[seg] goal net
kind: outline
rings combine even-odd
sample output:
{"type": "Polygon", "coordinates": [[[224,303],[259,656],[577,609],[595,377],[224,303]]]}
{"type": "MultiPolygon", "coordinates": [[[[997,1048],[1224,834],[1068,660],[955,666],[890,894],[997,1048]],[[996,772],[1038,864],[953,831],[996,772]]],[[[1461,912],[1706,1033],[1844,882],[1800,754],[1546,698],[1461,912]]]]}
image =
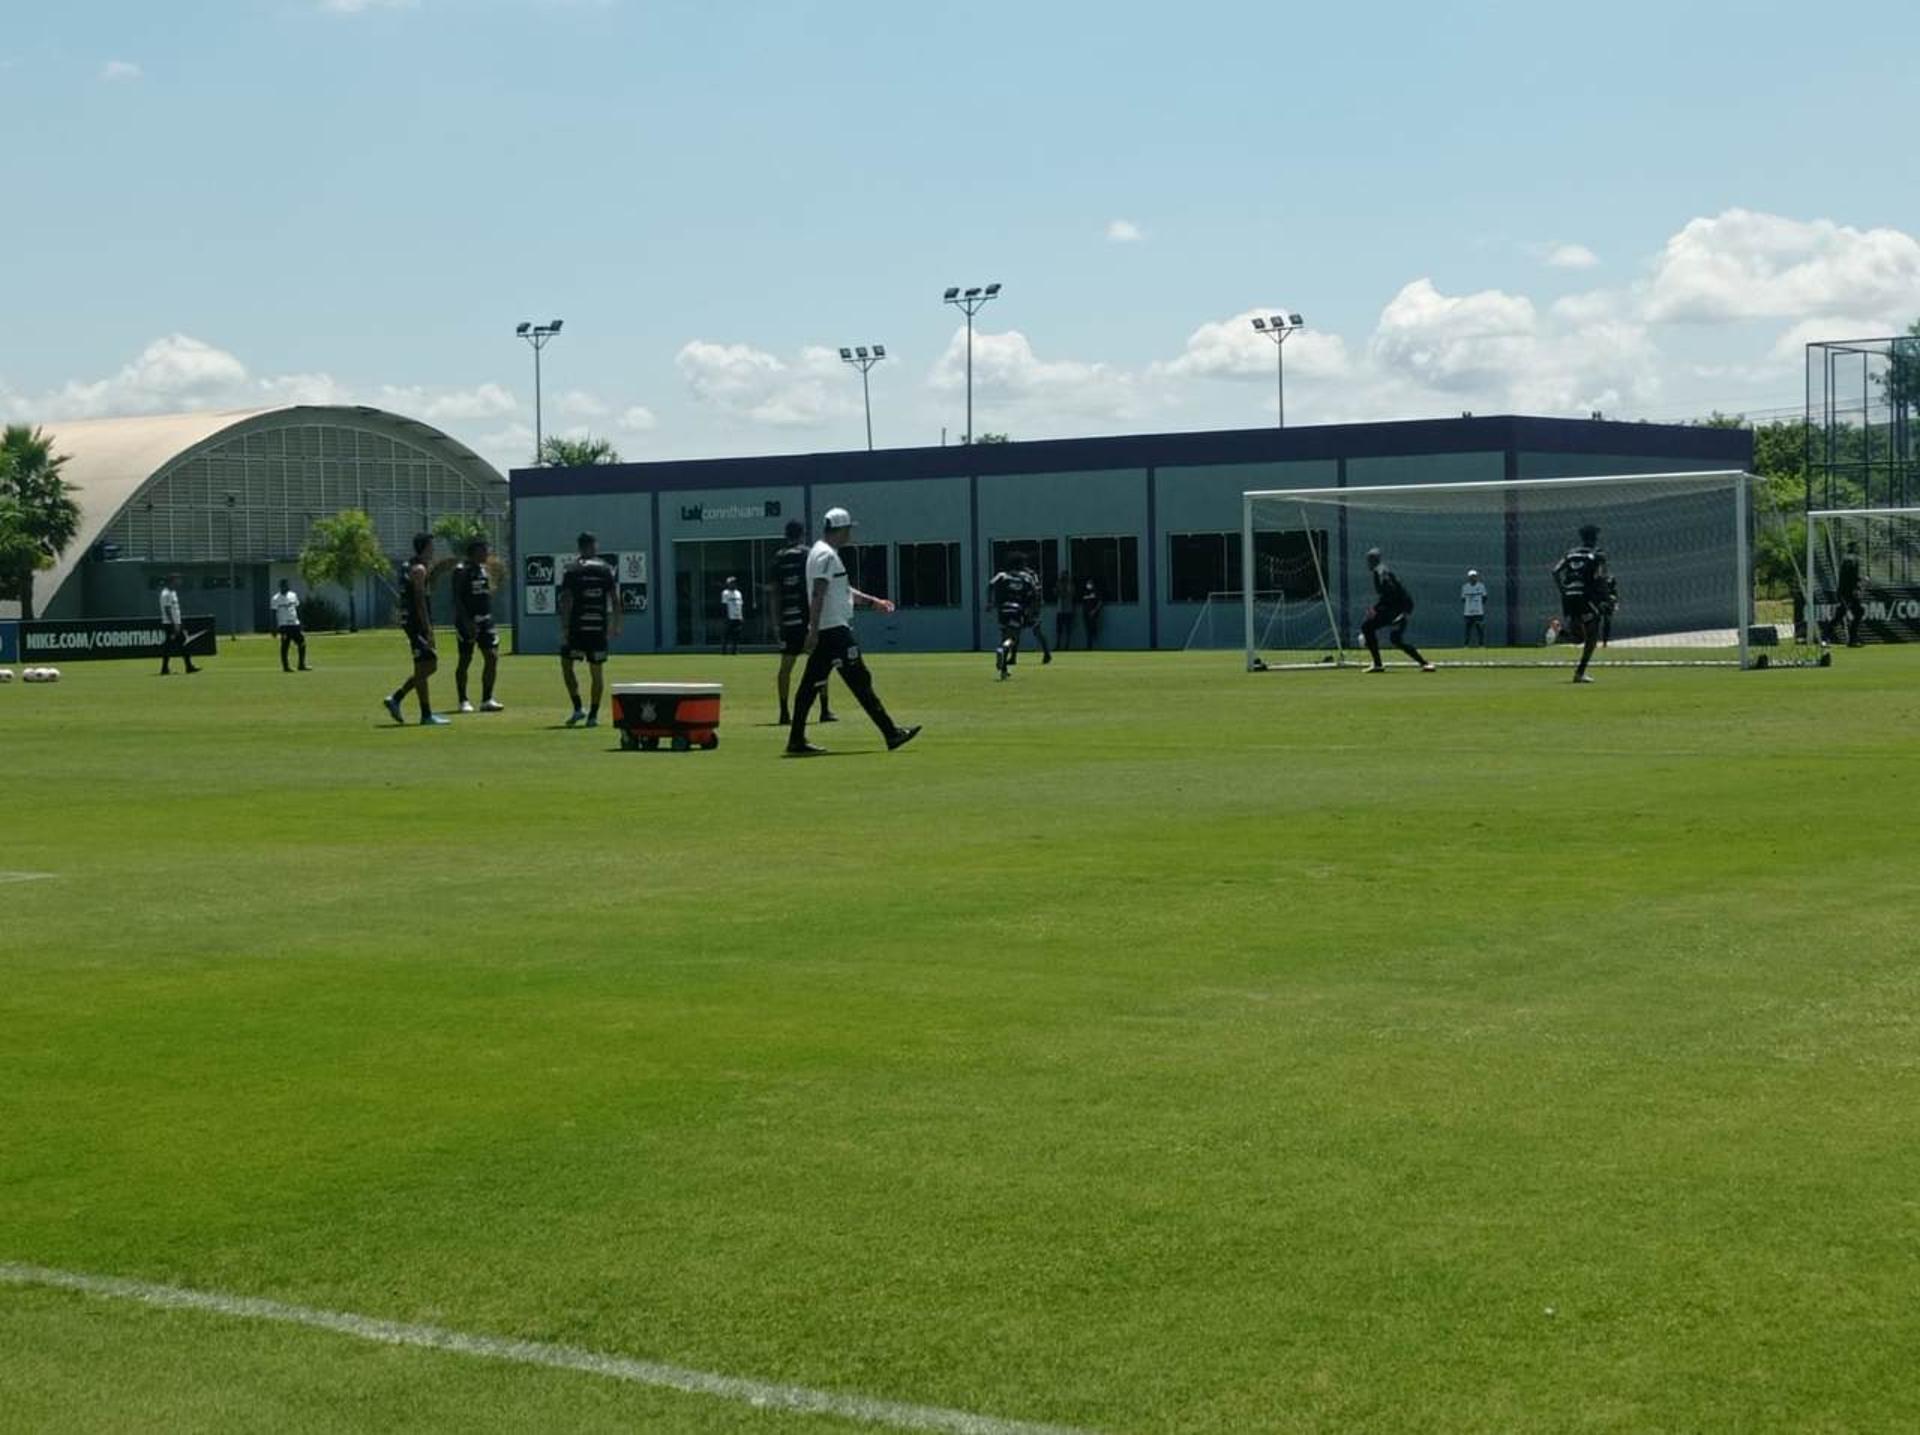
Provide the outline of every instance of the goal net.
{"type": "Polygon", "coordinates": [[[1279,563],[1295,575],[1284,601],[1319,606],[1319,621],[1275,623],[1257,594],[1240,593],[1242,640],[1249,669],[1336,666],[1368,661],[1359,632],[1376,596],[1366,553],[1375,548],[1415,602],[1405,637],[1429,658],[1448,665],[1572,665],[1580,652],[1552,570],[1592,525],[1611,581],[1599,604],[1597,664],[1764,666],[1813,659],[1796,628],[1800,574],[1782,522],[1755,476],[1729,471],[1247,492],[1243,497],[1242,568],[1264,577],[1279,563]],[[1292,558],[1310,558],[1304,580],[1292,558]]]}
{"type": "Polygon", "coordinates": [[[1805,590],[1810,596],[1817,638],[1826,643],[1920,642],[1920,508],[1905,508],[1816,510],[1807,514],[1808,536],[1805,590]]]}

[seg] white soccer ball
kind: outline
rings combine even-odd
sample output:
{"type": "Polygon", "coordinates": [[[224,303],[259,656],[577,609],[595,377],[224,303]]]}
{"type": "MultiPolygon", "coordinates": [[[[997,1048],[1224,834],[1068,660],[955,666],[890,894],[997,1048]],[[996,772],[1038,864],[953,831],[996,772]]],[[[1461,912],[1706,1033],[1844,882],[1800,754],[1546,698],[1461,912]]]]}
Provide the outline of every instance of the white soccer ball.
{"type": "Polygon", "coordinates": [[[45,669],[38,667],[25,669],[22,676],[25,681],[34,683],[46,682],[45,669]]]}
{"type": "Polygon", "coordinates": [[[15,675],[12,669],[8,668],[0,668],[0,684],[11,683],[14,679],[15,675]]]}
{"type": "Polygon", "coordinates": [[[42,670],[43,681],[56,683],[61,680],[61,674],[59,669],[49,667],[42,670]]]}

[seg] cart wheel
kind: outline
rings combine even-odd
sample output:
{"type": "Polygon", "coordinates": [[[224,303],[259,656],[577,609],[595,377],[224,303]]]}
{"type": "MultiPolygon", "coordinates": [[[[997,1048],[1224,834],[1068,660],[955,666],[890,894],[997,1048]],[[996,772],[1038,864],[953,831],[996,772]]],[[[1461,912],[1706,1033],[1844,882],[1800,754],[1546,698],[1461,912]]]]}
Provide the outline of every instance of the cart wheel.
{"type": "Polygon", "coordinates": [[[656,751],[659,745],[659,739],[655,737],[647,737],[639,740],[642,749],[648,751],[656,751]]]}
{"type": "Polygon", "coordinates": [[[677,736],[672,739],[672,750],[679,752],[684,752],[690,750],[691,745],[688,739],[683,736],[677,736]]]}
{"type": "Polygon", "coordinates": [[[622,751],[632,751],[636,749],[639,741],[629,733],[622,733],[620,741],[622,751]]]}
{"type": "Polygon", "coordinates": [[[716,749],[719,745],[719,737],[717,733],[709,733],[701,745],[704,750],[710,751],[716,749]]]}

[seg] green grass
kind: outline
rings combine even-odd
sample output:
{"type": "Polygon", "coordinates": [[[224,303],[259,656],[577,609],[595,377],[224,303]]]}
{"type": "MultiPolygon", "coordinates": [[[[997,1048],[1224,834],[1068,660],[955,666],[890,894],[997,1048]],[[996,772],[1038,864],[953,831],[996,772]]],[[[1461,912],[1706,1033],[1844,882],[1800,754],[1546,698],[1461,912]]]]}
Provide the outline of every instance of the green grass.
{"type": "MultiPolygon", "coordinates": [[[[502,714],[434,732],[389,727],[376,700],[400,675],[398,637],[319,640],[312,676],[281,676],[265,642],[241,642],[195,678],[152,678],[147,664],[72,664],[58,688],[0,688],[9,805],[0,868],[59,874],[0,889],[0,1259],[175,1283],[673,1362],[701,1369],[1106,1431],[1911,1429],[1919,1422],[1920,902],[1914,891],[1916,656],[1871,649],[1822,672],[1616,671],[1580,690],[1555,671],[1239,674],[1234,655],[1074,655],[997,686],[987,657],[875,655],[880,691],[924,739],[889,756],[848,698],[831,760],[780,761],[767,657],[622,659],[614,676],[730,679],[719,752],[619,754],[608,730],[565,732],[552,661],[508,660],[502,714]]],[[[0,1429],[833,1431],[843,1424],[308,1332],[0,1286],[0,1429]]]]}

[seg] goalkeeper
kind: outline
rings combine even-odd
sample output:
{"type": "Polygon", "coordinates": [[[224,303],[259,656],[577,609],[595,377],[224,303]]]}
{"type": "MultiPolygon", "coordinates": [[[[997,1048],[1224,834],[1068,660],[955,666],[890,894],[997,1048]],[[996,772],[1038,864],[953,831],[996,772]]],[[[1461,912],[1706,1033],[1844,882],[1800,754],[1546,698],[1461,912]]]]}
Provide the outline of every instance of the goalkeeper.
{"type": "Polygon", "coordinates": [[[1563,608],[1563,631],[1571,631],[1583,645],[1573,681],[1577,683],[1594,682],[1587,670],[1602,632],[1602,613],[1612,597],[1613,590],[1605,555],[1598,547],[1599,529],[1590,523],[1579,530],[1580,543],[1567,552],[1550,571],[1561,595],[1563,608]]]}
{"type": "Polygon", "coordinates": [[[1385,628],[1393,645],[1405,653],[1425,672],[1435,671],[1435,666],[1405,640],[1405,632],[1414,608],[1413,597],[1385,562],[1378,547],[1368,549],[1366,556],[1377,598],[1362,623],[1361,635],[1371,657],[1370,673],[1385,672],[1378,639],[1379,630],[1385,628]]]}

